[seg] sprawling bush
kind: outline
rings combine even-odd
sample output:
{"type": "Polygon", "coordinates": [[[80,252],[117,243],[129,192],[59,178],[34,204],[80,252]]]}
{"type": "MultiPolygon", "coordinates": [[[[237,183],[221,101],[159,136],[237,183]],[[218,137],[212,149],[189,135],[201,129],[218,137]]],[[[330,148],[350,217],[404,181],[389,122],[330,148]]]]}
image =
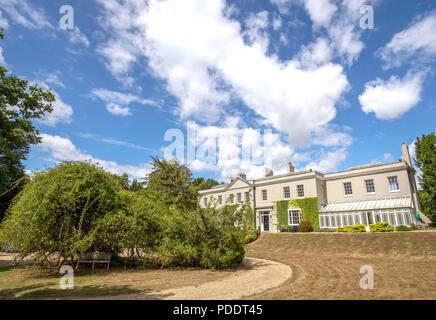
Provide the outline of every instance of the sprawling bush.
{"type": "Polygon", "coordinates": [[[413,227],[408,227],[404,225],[401,225],[394,228],[396,229],[394,230],[399,231],[412,231],[413,229],[413,227]]]}
{"type": "MultiPolygon", "coordinates": [[[[19,258],[30,256],[42,263],[53,261],[52,257],[58,257],[57,264],[71,263],[76,254],[92,251],[111,252],[116,255],[123,253],[147,266],[180,267],[199,266],[213,269],[234,267],[240,264],[244,256],[244,244],[258,236],[258,232],[235,222],[245,221],[246,208],[226,207],[219,209],[215,207],[201,208],[192,208],[192,193],[185,194],[191,187],[175,187],[178,191],[176,200],[184,204],[172,203],[168,197],[162,200],[163,187],[147,187],[131,192],[122,178],[111,174],[90,163],[65,162],[47,171],[38,173],[24,188],[14,200],[0,228],[0,245],[8,244],[12,250],[19,253],[19,258]],[[184,193],[188,199],[183,200],[184,193]]],[[[177,176],[181,166],[177,163],[165,162],[164,170],[171,171],[170,177],[177,176]]],[[[184,178],[174,181],[170,185],[191,183],[189,171],[183,166],[184,178]]],[[[156,174],[152,177],[159,177],[154,184],[164,183],[166,174],[156,174]]]]}
{"type": "Polygon", "coordinates": [[[375,224],[370,224],[370,231],[373,232],[389,232],[394,230],[394,228],[392,227],[388,227],[388,222],[379,222],[375,224]]]}
{"type": "MultiPolygon", "coordinates": [[[[65,162],[46,172],[37,173],[33,180],[29,182],[14,200],[0,229],[0,241],[9,245],[13,251],[19,253],[19,259],[31,255],[36,261],[48,262],[48,258],[56,253],[59,258],[59,264],[72,260],[77,253],[94,250],[115,252],[126,247],[132,247],[134,242],[147,237],[153,224],[151,220],[142,215],[136,215],[135,208],[140,200],[134,198],[134,193],[126,195],[112,175],[94,165],[87,163],[65,162]]],[[[142,213],[146,210],[138,210],[142,213]]]]}
{"type": "Polygon", "coordinates": [[[366,232],[366,228],[365,225],[361,224],[357,224],[352,226],[348,226],[342,227],[337,229],[338,232],[366,232]]]}
{"type": "Polygon", "coordinates": [[[312,232],[313,230],[312,224],[311,223],[306,221],[302,221],[302,223],[301,221],[298,227],[298,232],[312,232]]]}

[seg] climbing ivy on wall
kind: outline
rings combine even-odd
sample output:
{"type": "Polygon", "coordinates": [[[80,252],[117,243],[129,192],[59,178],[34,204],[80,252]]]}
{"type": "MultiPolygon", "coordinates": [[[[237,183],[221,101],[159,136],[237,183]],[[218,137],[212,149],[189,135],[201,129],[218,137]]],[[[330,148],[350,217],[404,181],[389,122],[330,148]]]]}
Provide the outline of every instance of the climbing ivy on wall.
{"type": "Polygon", "coordinates": [[[276,201],[276,208],[278,224],[284,226],[288,226],[288,211],[289,207],[296,207],[301,208],[302,214],[302,220],[307,221],[311,223],[314,229],[319,228],[318,204],[316,197],[310,198],[287,200],[276,201]]]}
{"type": "Polygon", "coordinates": [[[312,225],[313,229],[319,228],[318,202],[316,197],[311,197],[313,198],[309,198],[297,199],[291,200],[292,205],[301,208],[302,212],[302,220],[310,222],[312,225]]]}
{"type": "Polygon", "coordinates": [[[277,219],[278,225],[283,226],[287,226],[288,224],[288,213],[289,201],[287,200],[280,200],[282,201],[277,201],[276,204],[277,219]]]}

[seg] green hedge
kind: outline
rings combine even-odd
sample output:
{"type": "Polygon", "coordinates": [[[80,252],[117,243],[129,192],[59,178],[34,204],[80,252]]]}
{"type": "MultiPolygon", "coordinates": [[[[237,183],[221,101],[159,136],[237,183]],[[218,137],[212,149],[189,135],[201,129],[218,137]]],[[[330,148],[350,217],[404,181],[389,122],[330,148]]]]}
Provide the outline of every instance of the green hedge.
{"type": "Polygon", "coordinates": [[[278,225],[284,226],[288,226],[288,210],[290,206],[301,208],[302,212],[302,221],[306,221],[312,224],[313,229],[319,228],[319,223],[318,204],[317,197],[308,198],[289,200],[282,200],[276,202],[276,208],[278,225]]]}
{"type": "Polygon", "coordinates": [[[357,224],[352,226],[348,226],[342,227],[337,229],[338,232],[366,232],[366,228],[365,225],[361,224],[357,224]]]}

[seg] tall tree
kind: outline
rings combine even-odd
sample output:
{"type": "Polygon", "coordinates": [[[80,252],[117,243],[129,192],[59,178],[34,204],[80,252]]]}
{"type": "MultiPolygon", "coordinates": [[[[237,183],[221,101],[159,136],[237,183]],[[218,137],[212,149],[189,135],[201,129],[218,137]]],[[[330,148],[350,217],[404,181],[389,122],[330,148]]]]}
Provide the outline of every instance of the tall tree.
{"type": "Polygon", "coordinates": [[[427,135],[422,135],[422,137],[417,139],[415,144],[416,152],[415,162],[418,168],[420,168],[422,172],[422,176],[420,178],[420,184],[422,189],[419,194],[423,212],[426,215],[431,219],[433,224],[436,224],[436,135],[434,132],[427,135]]]}
{"type": "MultiPolygon", "coordinates": [[[[11,200],[19,191],[22,185],[20,182],[25,175],[22,161],[26,159],[32,144],[40,143],[39,131],[33,126],[31,120],[40,118],[53,110],[52,102],[56,100],[50,90],[44,91],[37,86],[29,84],[27,80],[22,80],[12,74],[8,75],[8,71],[2,66],[0,66],[0,221],[2,220],[11,200]]],[[[0,29],[0,38],[3,39],[3,29],[0,29]]]]}
{"type": "Polygon", "coordinates": [[[195,187],[192,183],[193,179],[191,170],[177,160],[168,160],[152,157],[152,170],[150,174],[145,177],[145,182],[148,189],[156,194],[161,201],[168,205],[175,205],[183,209],[192,209],[196,207],[197,203],[197,191],[195,187]]]}
{"type": "Polygon", "coordinates": [[[209,189],[219,184],[216,180],[210,178],[208,179],[207,180],[202,177],[198,177],[200,178],[195,178],[193,182],[194,186],[198,187],[197,188],[197,190],[204,190],[209,189]]]}

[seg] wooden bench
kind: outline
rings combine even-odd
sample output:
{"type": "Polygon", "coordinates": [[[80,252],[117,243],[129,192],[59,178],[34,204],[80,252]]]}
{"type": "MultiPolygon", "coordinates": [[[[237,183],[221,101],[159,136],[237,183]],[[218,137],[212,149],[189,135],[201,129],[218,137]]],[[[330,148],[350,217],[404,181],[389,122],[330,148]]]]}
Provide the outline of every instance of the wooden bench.
{"type": "Polygon", "coordinates": [[[92,252],[79,255],[76,266],[76,270],[78,267],[79,263],[92,263],[92,269],[94,269],[95,264],[98,263],[103,263],[107,264],[107,271],[109,268],[111,256],[111,253],[101,252],[95,251],[97,252],[92,252]]]}

